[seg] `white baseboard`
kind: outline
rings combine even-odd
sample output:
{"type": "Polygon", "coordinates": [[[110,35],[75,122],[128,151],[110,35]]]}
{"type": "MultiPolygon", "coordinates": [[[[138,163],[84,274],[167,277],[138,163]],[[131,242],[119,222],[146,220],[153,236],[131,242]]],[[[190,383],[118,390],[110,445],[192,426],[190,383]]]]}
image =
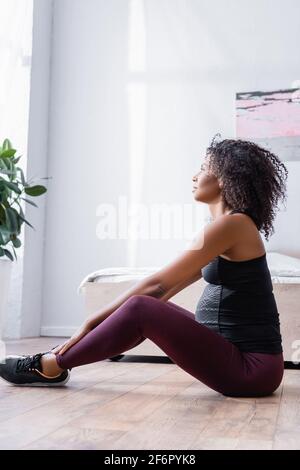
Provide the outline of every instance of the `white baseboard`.
{"type": "Polygon", "coordinates": [[[40,331],[40,335],[42,336],[57,337],[69,337],[79,328],[75,326],[42,326],[40,331]]]}

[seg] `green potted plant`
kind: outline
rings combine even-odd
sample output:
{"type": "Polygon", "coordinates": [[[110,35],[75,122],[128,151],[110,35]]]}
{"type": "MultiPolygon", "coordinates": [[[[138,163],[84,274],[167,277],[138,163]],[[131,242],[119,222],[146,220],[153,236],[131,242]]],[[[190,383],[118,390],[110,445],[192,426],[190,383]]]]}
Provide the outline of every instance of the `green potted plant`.
{"type": "MultiPolygon", "coordinates": [[[[17,165],[22,155],[17,157],[16,152],[9,139],[5,139],[2,145],[0,145],[0,335],[1,333],[2,320],[9,289],[12,262],[17,259],[16,249],[21,246],[21,241],[19,237],[24,222],[34,229],[34,228],[26,219],[21,205],[23,201],[33,206],[38,207],[28,196],[35,197],[39,196],[47,191],[46,187],[42,185],[33,184],[33,181],[26,181],[22,169],[17,165]]],[[[46,176],[42,179],[49,179],[46,176]]]]}

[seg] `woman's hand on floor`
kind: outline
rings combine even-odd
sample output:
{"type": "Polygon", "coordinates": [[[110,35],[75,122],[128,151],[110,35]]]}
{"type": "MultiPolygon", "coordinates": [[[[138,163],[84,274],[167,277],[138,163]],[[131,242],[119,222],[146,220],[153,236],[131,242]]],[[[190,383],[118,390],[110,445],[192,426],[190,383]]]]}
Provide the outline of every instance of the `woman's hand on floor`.
{"type": "Polygon", "coordinates": [[[52,353],[57,354],[59,353],[61,355],[65,352],[72,346],[75,344],[88,333],[93,329],[92,326],[87,323],[84,323],[72,336],[72,337],[59,346],[57,346],[51,350],[52,353]]]}

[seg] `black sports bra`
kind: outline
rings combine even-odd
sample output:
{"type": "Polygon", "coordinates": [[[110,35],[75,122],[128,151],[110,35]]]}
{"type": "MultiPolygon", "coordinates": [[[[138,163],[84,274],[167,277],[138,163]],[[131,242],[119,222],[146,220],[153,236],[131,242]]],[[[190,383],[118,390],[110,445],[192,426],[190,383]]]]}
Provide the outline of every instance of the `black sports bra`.
{"type": "Polygon", "coordinates": [[[202,268],[202,275],[207,284],[197,304],[195,314],[196,320],[224,336],[243,351],[279,354],[282,350],[279,316],[273,291],[273,287],[270,273],[267,263],[266,253],[258,257],[242,261],[233,261],[217,256],[202,268]]]}

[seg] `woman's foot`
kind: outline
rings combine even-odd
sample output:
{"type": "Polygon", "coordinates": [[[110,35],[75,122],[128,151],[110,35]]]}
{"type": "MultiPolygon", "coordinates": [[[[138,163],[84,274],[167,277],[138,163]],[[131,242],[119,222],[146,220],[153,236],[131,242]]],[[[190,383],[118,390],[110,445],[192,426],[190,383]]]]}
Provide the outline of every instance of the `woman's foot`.
{"type": "Polygon", "coordinates": [[[56,356],[55,354],[51,352],[47,352],[41,357],[41,361],[42,371],[45,375],[53,378],[56,377],[61,374],[64,370],[58,366],[58,364],[56,360],[56,356]]]}
{"type": "Polygon", "coordinates": [[[15,385],[30,386],[61,386],[68,382],[70,375],[69,369],[64,370],[59,367],[56,362],[55,355],[49,352],[32,355],[22,356],[6,356],[4,363],[0,363],[0,377],[6,381],[15,385]]]}

